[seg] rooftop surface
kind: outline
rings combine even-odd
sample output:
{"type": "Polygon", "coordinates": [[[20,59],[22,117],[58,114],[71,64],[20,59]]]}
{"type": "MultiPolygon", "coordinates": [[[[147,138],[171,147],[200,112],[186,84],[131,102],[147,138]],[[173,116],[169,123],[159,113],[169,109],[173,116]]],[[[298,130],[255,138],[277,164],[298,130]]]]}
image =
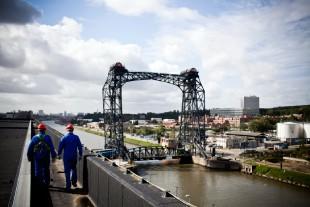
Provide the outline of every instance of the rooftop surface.
{"type": "Polygon", "coordinates": [[[7,206],[9,202],[10,197],[18,167],[23,147],[26,137],[29,121],[23,120],[0,120],[0,155],[1,159],[0,172],[0,206],[7,206]]]}

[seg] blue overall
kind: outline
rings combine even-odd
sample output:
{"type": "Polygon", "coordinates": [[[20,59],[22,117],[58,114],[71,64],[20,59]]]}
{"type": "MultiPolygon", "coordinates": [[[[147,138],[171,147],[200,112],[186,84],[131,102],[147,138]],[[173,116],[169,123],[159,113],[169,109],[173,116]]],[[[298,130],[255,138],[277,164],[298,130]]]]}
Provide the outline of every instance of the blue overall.
{"type": "Polygon", "coordinates": [[[50,162],[50,155],[54,158],[56,157],[56,153],[52,142],[50,136],[45,134],[44,132],[41,132],[37,135],[33,136],[30,143],[28,148],[27,155],[29,161],[34,161],[35,178],[39,183],[48,186],[50,183],[50,168],[49,170],[50,162]],[[49,151],[43,158],[35,151],[35,147],[38,143],[40,140],[40,136],[43,138],[44,142],[48,145],[50,153],[49,151]]]}
{"type": "Polygon", "coordinates": [[[64,151],[63,158],[65,175],[66,179],[66,189],[70,189],[71,187],[71,181],[73,185],[76,185],[77,181],[77,173],[76,169],[77,159],[77,149],[79,152],[79,156],[82,157],[83,152],[81,143],[79,137],[71,132],[69,132],[63,137],[62,138],[58,148],[58,155],[60,156],[62,152],[63,149],[64,151]]]}

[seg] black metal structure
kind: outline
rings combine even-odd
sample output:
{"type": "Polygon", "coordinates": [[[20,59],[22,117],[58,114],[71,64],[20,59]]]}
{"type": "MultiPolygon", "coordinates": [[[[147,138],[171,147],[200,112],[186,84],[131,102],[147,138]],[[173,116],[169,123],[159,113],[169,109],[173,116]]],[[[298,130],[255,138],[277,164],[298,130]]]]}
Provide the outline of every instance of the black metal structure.
{"type": "Polygon", "coordinates": [[[168,156],[174,156],[178,155],[178,153],[176,149],[167,148],[163,147],[159,147],[153,146],[155,147],[142,147],[132,148],[128,150],[129,159],[132,160],[153,160],[151,159],[158,160],[164,159],[168,156]]]}
{"type": "Polygon", "coordinates": [[[120,155],[124,156],[128,152],[124,146],[123,129],[122,102],[122,86],[128,82],[142,80],[155,80],[171,84],[176,86],[182,91],[182,106],[181,115],[180,130],[178,139],[179,147],[181,147],[185,144],[195,144],[199,149],[204,150],[200,147],[205,143],[205,123],[204,119],[205,111],[205,92],[198,75],[198,71],[194,68],[189,69],[184,71],[180,74],[172,74],[148,72],[129,72],[121,63],[117,63],[110,68],[107,79],[103,87],[102,93],[103,99],[103,113],[104,115],[106,148],[116,148],[120,155]]]}

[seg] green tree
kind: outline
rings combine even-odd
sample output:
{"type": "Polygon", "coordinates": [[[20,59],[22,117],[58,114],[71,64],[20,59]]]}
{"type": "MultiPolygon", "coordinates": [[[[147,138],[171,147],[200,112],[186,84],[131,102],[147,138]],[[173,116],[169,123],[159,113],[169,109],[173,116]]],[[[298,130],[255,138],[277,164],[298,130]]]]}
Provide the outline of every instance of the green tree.
{"type": "Polygon", "coordinates": [[[248,125],[244,123],[240,123],[240,130],[248,130],[248,125]]]}
{"type": "Polygon", "coordinates": [[[148,127],[140,127],[142,128],[138,129],[136,133],[140,135],[145,135],[143,136],[148,135],[149,135],[154,133],[152,129],[148,127]]]}
{"type": "Polygon", "coordinates": [[[251,131],[260,132],[266,132],[270,130],[274,129],[274,125],[272,124],[271,120],[270,120],[267,118],[261,117],[263,118],[256,119],[250,122],[249,124],[249,128],[251,131]]]}
{"type": "Polygon", "coordinates": [[[170,137],[171,138],[175,138],[175,128],[174,126],[171,130],[169,138],[170,137]]]}

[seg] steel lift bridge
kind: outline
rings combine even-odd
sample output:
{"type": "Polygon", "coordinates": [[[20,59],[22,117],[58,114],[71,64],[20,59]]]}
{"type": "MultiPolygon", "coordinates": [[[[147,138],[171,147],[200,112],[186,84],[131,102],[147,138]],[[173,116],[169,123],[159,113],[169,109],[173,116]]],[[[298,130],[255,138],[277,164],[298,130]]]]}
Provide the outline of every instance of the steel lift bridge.
{"type": "Polygon", "coordinates": [[[123,126],[122,101],[122,88],[125,83],[133,81],[146,80],[152,80],[159,81],[175,85],[182,91],[182,102],[181,119],[178,140],[178,147],[183,149],[185,145],[195,146],[196,152],[199,152],[206,157],[203,147],[205,143],[205,92],[198,75],[198,71],[194,68],[186,70],[179,74],[156,73],[152,72],[129,72],[126,68],[119,62],[110,67],[107,79],[102,89],[103,103],[103,113],[105,132],[105,148],[114,148],[121,157],[128,157],[128,151],[124,145],[123,126]]]}

